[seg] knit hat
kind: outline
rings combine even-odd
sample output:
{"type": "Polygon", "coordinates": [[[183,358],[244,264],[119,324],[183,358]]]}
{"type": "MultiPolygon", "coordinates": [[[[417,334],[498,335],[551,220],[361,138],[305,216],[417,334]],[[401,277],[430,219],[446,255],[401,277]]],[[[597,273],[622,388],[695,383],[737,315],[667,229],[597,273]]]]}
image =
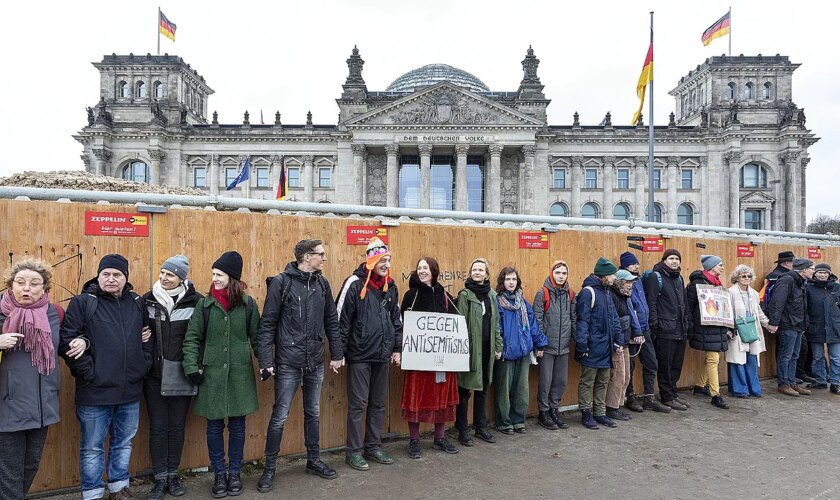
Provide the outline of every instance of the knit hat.
{"type": "Polygon", "coordinates": [[[631,265],[639,264],[640,263],[637,257],[631,252],[627,251],[620,255],[620,268],[624,269],[631,265]]]}
{"type": "Polygon", "coordinates": [[[803,258],[794,258],[793,261],[793,271],[802,271],[807,269],[814,265],[813,261],[803,258]]]}
{"type": "MultiPolygon", "coordinates": [[[[365,254],[366,258],[365,267],[368,271],[366,279],[360,294],[360,298],[364,299],[366,295],[367,287],[370,280],[372,271],[383,257],[387,255],[390,256],[391,254],[384,242],[377,237],[372,237],[367,246],[365,254]]],[[[388,288],[388,281],[390,278],[390,268],[385,277],[383,291],[387,292],[388,288]]]]}
{"type": "Polygon", "coordinates": [[[169,258],[165,261],[161,267],[162,270],[168,271],[176,275],[182,280],[186,280],[189,270],[189,263],[188,258],[184,255],[179,254],[169,258]]]}
{"type": "Polygon", "coordinates": [[[241,255],[235,251],[228,251],[223,254],[213,263],[212,268],[217,269],[227,274],[231,278],[240,281],[243,267],[243,260],[241,255]]]}
{"type": "Polygon", "coordinates": [[[706,271],[710,270],[722,262],[722,260],[719,256],[711,255],[701,255],[700,259],[702,267],[706,271]]]}
{"type": "Polygon", "coordinates": [[[776,263],[787,262],[791,261],[795,259],[795,255],[794,252],[790,251],[783,251],[779,253],[778,252],[777,261],[774,262],[776,263]]]}
{"type": "Polygon", "coordinates": [[[616,272],[616,280],[627,281],[635,281],[639,277],[624,269],[621,269],[616,272]]]}
{"type": "Polygon", "coordinates": [[[563,266],[567,268],[567,272],[569,268],[568,265],[565,261],[561,260],[555,260],[552,264],[550,269],[549,276],[549,280],[552,285],[556,287],[557,284],[554,278],[553,273],[557,268],[563,266]]]}
{"type": "Polygon", "coordinates": [[[681,255],[679,251],[675,249],[666,249],[663,253],[661,260],[662,261],[666,260],[669,257],[673,255],[677,256],[681,261],[681,255]]]}
{"type": "Polygon", "coordinates": [[[121,272],[128,278],[129,274],[129,265],[127,259],[121,255],[117,254],[108,254],[103,256],[99,263],[97,274],[101,273],[103,270],[108,268],[117,270],[121,272]]]}
{"type": "Polygon", "coordinates": [[[820,263],[815,266],[815,271],[821,271],[819,270],[827,271],[831,274],[832,270],[829,264],[825,263],[820,263]]]}
{"type": "Polygon", "coordinates": [[[600,257],[596,263],[594,269],[593,273],[597,276],[602,277],[614,274],[619,270],[611,261],[604,257],[600,257]]]}

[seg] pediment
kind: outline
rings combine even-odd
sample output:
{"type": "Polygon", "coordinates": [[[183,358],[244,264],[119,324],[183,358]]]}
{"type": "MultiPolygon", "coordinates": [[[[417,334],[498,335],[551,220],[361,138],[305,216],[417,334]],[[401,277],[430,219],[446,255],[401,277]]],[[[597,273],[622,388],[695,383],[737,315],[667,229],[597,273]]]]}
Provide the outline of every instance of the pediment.
{"type": "Polygon", "coordinates": [[[543,127],[539,120],[508,107],[499,104],[490,99],[447,82],[442,82],[397,100],[390,104],[351,119],[345,123],[349,127],[364,125],[393,126],[420,126],[424,125],[439,126],[516,126],[543,127]]]}
{"type": "Polygon", "coordinates": [[[748,193],[740,198],[740,203],[744,205],[757,205],[761,206],[768,205],[773,203],[777,200],[767,193],[760,191],[756,191],[748,193]]]}

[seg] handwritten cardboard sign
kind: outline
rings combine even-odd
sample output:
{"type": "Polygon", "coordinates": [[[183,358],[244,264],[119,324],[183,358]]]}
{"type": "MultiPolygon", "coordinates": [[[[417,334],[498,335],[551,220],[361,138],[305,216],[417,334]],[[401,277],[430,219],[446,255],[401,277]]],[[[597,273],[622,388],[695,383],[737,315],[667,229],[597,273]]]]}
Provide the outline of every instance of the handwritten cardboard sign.
{"type": "Polygon", "coordinates": [[[701,319],[701,325],[711,325],[722,326],[730,328],[734,328],[734,312],[729,292],[725,288],[706,285],[696,285],[701,319]]]}
{"type": "Polygon", "coordinates": [[[435,371],[462,372],[469,371],[469,342],[466,321],[462,315],[428,312],[406,311],[404,315],[402,356],[401,363],[402,370],[435,371]]]}

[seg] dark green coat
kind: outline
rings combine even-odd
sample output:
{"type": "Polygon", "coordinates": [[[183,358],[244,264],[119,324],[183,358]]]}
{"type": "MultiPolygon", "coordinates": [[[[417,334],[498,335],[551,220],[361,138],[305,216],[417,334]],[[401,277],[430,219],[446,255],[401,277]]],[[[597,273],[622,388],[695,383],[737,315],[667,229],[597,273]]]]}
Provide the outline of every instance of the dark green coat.
{"type": "Polygon", "coordinates": [[[253,301],[253,310],[251,318],[246,318],[246,308],[244,303],[226,313],[215,298],[208,296],[200,300],[196,306],[187,331],[183,348],[183,365],[186,375],[199,372],[199,354],[203,348],[204,379],[193,404],[193,412],[208,419],[220,419],[233,416],[242,416],[258,411],[258,400],[252,352],[256,352],[259,327],[259,312],[254,300],[243,293],[243,301],[253,301]],[[205,329],[203,308],[209,308],[209,327],[205,329]]]}
{"type": "MultiPolygon", "coordinates": [[[[483,386],[482,355],[487,353],[482,353],[482,303],[473,292],[465,288],[459,292],[457,299],[457,308],[460,313],[465,316],[468,330],[470,349],[470,372],[458,372],[458,385],[468,390],[487,390],[483,386]]],[[[488,380],[493,381],[493,369],[495,358],[495,352],[501,353],[503,349],[502,340],[499,331],[499,316],[496,293],[490,289],[489,295],[491,306],[491,345],[495,345],[494,352],[489,353],[488,372],[488,380]]]]}

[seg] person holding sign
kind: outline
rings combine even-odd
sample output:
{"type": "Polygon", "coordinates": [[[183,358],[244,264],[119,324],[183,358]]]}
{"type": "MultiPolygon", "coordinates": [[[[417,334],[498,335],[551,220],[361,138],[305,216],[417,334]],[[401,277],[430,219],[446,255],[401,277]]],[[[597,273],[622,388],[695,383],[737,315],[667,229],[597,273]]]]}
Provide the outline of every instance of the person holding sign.
{"type": "Polygon", "coordinates": [[[525,422],[529,396],[529,370],[534,350],[536,358],[541,358],[548,341],[535,320],[532,307],[523,296],[521,278],[514,267],[504,267],[498,276],[496,289],[499,308],[500,328],[503,344],[501,361],[494,374],[495,390],[495,427],[504,434],[526,433],[525,422]]]}
{"type": "MultiPolygon", "coordinates": [[[[445,372],[405,370],[401,407],[403,417],[408,421],[410,437],[408,452],[410,458],[417,459],[421,457],[420,438],[420,422],[433,423],[435,427],[433,446],[449,454],[456,454],[459,450],[445,438],[445,423],[454,421],[459,400],[456,376],[454,372],[445,372]]],[[[401,307],[403,314],[407,311],[447,313],[456,313],[453,300],[438,281],[440,269],[437,261],[430,257],[423,257],[418,261],[415,271],[409,276],[409,290],[404,296],[401,307]]]]}
{"type": "Polygon", "coordinates": [[[762,327],[769,328],[769,321],[760,307],[759,293],[750,286],[754,279],[754,272],[748,265],[740,264],[733,271],[730,278],[732,285],[728,290],[732,301],[737,333],[729,342],[726,358],[728,369],[729,393],[735,397],[743,398],[748,396],[761,397],[762,393],[758,372],[759,354],[766,350],[762,327]]]}
{"type": "Polygon", "coordinates": [[[499,331],[499,315],[496,293],[491,289],[489,279],[489,266],[486,260],[481,258],[473,261],[470,266],[470,276],[465,282],[465,288],[459,292],[457,299],[457,310],[466,318],[469,337],[470,353],[470,371],[458,373],[459,403],[456,414],[456,427],[459,433],[458,442],[464,446],[473,446],[473,441],[470,435],[467,420],[468,405],[471,394],[474,394],[473,415],[475,435],[488,443],[495,443],[495,437],[487,430],[486,401],[486,394],[493,377],[494,361],[501,357],[502,341],[499,331]]]}
{"type": "Polygon", "coordinates": [[[687,288],[689,328],[689,344],[691,348],[705,352],[705,362],[700,370],[695,387],[695,394],[704,394],[704,388],[708,385],[712,405],[721,409],[730,409],[720,394],[718,367],[721,353],[727,351],[729,341],[734,335],[733,330],[716,322],[712,322],[705,317],[723,317],[726,310],[733,311],[729,294],[725,296],[725,301],[719,300],[717,296],[703,290],[711,287],[723,289],[720,277],[724,269],[723,259],[714,255],[701,255],[702,270],[696,270],[690,274],[690,282],[687,288]]]}

